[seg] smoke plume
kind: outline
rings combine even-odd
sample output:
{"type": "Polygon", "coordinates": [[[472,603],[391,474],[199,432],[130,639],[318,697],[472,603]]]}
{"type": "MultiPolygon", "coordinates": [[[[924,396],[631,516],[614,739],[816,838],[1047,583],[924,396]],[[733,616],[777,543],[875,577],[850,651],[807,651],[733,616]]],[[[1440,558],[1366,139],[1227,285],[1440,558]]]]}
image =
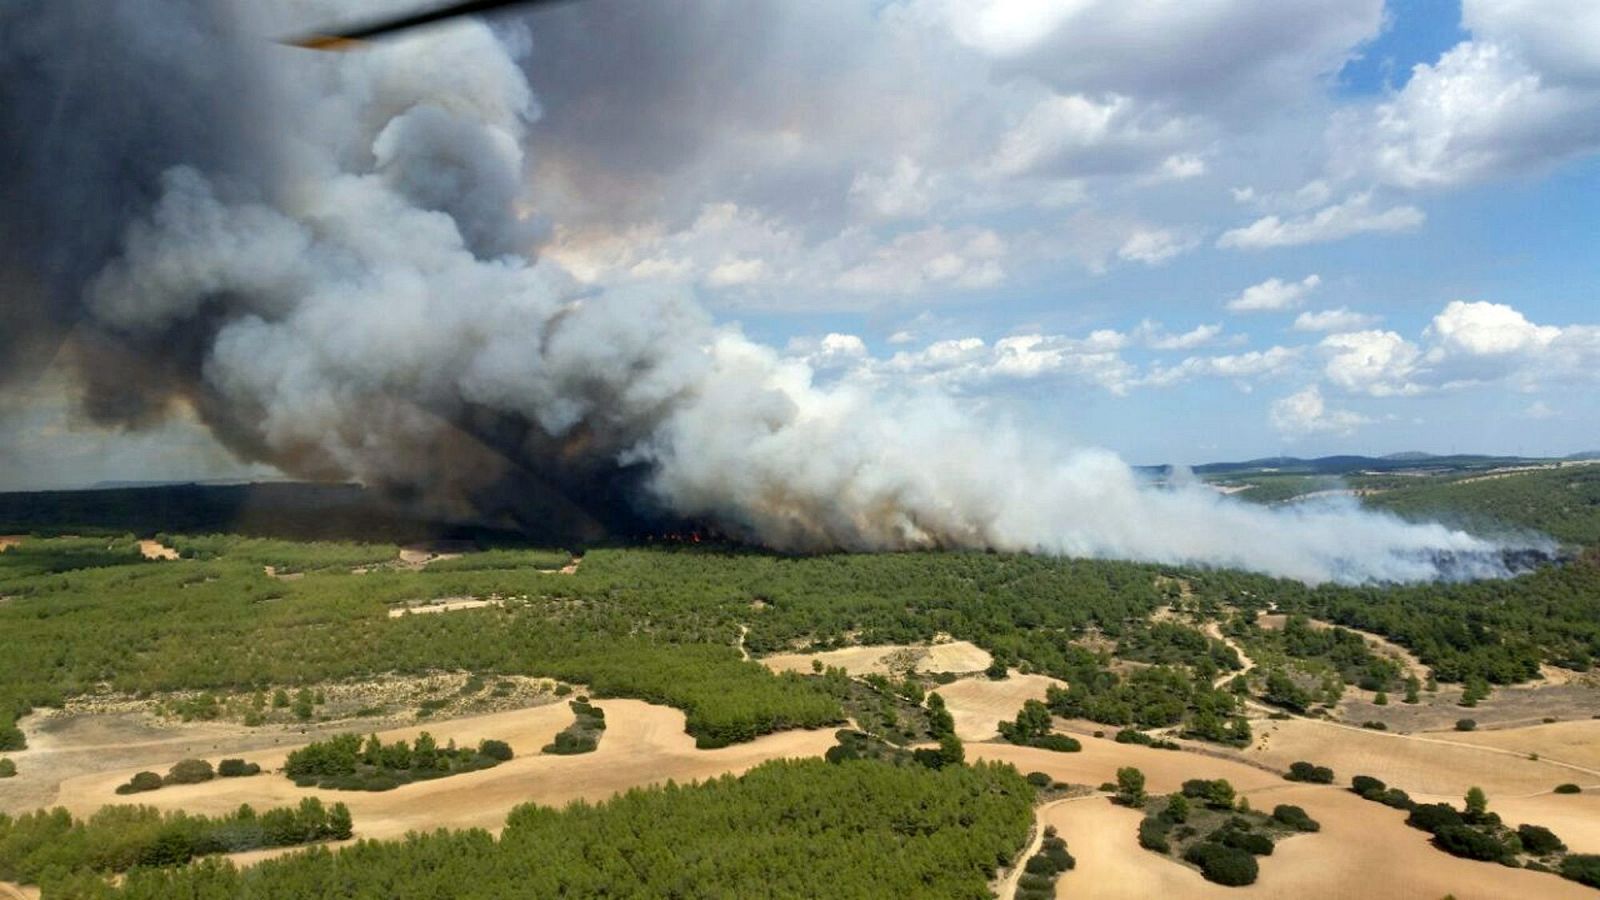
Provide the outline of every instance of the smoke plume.
{"type": "Polygon", "coordinates": [[[1201,486],[1150,487],[1110,452],[1051,448],[1031,435],[980,421],[949,398],[874,394],[855,384],[820,384],[806,366],[715,322],[686,295],[664,291],[588,292],[534,252],[542,231],[524,187],[525,133],[540,111],[518,62],[518,36],[466,21],[353,54],[321,54],[273,46],[266,37],[361,14],[353,3],[273,3],[270,12],[217,14],[215,0],[43,0],[10,4],[0,15],[0,114],[6,207],[0,214],[0,273],[10,310],[2,353],[66,342],[88,415],[105,426],[137,427],[187,405],[235,455],[302,477],[357,480],[453,513],[500,520],[539,515],[591,534],[661,517],[707,521],[726,532],[785,550],[977,547],[1239,567],[1312,581],[1417,580],[1452,573],[1504,575],[1493,544],[1461,532],[1330,505],[1271,510],[1230,501],[1201,486]]]}

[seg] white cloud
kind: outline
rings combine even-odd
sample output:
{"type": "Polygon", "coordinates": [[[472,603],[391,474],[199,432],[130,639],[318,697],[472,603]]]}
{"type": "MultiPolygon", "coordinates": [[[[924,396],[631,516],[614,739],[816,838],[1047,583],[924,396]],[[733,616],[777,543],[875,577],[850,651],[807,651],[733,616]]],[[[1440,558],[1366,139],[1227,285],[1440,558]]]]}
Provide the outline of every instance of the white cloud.
{"type": "Polygon", "coordinates": [[[1453,185],[1541,169],[1572,158],[1600,151],[1600,25],[1600,5],[1588,0],[1470,0],[1463,5],[1463,22],[1473,35],[1441,55],[1435,63],[1416,65],[1404,87],[1369,112],[1358,111],[1339,116],[1330,132],[1346,171],[1370,174],[1387,183],[1409,188],[1453,185]]]}
{"type": "Polygon", "coordinates": [[[892,345],[902,345],[915,342],[916,338],[916,334],[908,330],[900,330],[893,333],[887,338],[887,342],[892,345]]]}
{"type": "Polygon", "coordinates": [[[903,234],[873,250],[867,258],[844,270],[834,281],[835,286],[844,290],[867,293],[914,293],[933,287],[972,289],[991,287],[1005,279],[1002,261],[1007,251],[1006,243],[992,230],[972,228],[946,229],[940,225],[903,234]]]}
{"type": "Polygon", "coordinates": [[[891,170],[882,173],[862,172],[857,174],[849,189],[849,199],[858,210],[878,219],[896,219],[923,216],[932,208],[932,191],[922,168],[909,157],[901,156],[891,170]]]}
{"type": "Polygon", "coordinates": [[[1426,220],[1421,210],[1409,205],[1399,205],[1381,209],[1374,209],[1370,192],[1353,195],[1341,203],[1325,207],[1313,214],[1284,220],[1277,215],[1268,215],[1246,226],[1227,231],[1217,240],[1217,246],[1224,248],[1256,249],[1329,242],[1368,232],[1401,232],[1413,230],[1426,220]]]}
{"type": "Polygon", "coordinates": [[[1288,436],[1301,436],[1319,433],[1349,434],[1371,420],[1352,411],[1328,408],[1319,388],[1314,384],[1300,391],[1276,400],[1270,408],[1270,421],[1277,430],[1288,436]]]}
{"type": "Polygon", "coordinates": [[[1099,100],[1078,94],[1068,95],[1052,94],[1039,101],[1014,128],[1003,136],[991,164],[994,171],[1007,176],[1036,173],[1071,174],[1095,174],[1172,166],[1198,175],[1205,167],[1197,157],[1173,154],[1190,136],[1192,124],[1139,109],[1129,97],[1113,95],[1099,100]]]}
{"type": "Polygon", "coordinates": [[[1538,353],[1548,347],[1563,331],[1558,327],[1533,325],[1521,312],[1507,305],[1484,302],[1451,301],[1434,319],[1425,333],[1437,342],[1436,352],[1443,354],[1459,353],[1475,356],[1491,356],[1538,353]]]}
{"type": "Polygon", "coordinates": [[[1418,347],[1392,331],[1369,330],[1336,334],[1324,338],[1319,346],[1326,356],[1324,374],[1330,382],[1348,391],[1380,396],[1420,393],[1425,388],[1413,380],[1418,375],[1422,362],[1422,353],[1418,347]]]}
{"type": "Polygon", "coordinates": [[[1272,311],[1286,310],[1299,306],[1305,297],[1319,285],[1322,279],[1316,274],[1312,274],[1297,282],[1287,282],[1275,277],[1249,287],[1227,303],[1225,308],[1234,312],[1272,311]]]}
{"type": "Polygon", "coordinates": [[[1156,366],[1139,384],[1155,387],[1166,387],[1198,377],[1212,377],[1230,379],[1242,382],[1262,376],[1280,373],[1289,368],[1300,357],[1301,349],[1276,346],[1264,350],[1225,355],[1187,358],[1176,366],[1166,367],[1156,366]]]}
{"type": "Polygon", "coordinates": [[[1158,229],[1139,229],[1130,234],[1118,249],[1117,256],[1126,261],[1135,261],[1150,265],[1158,265],[1193,248],[1196,242],[1168,230],[1158,229]]]}
{"type": "Polygon", "coordinates": [[[1381,321],[1381,316],[1353,311],[1346,307],[1340,307],[1335,309],[1302,312],[1296,318],[1292,326],[1295,331],[1308,332],[1341,332],[1367,329],[1381,321]]]}
{"type": "Polygon", "coordinates": [[[1173,334],[1165,331],[1159,323],[1148,319],[1143,321],[1133,330],[1132,337],[1147,347],[1157,350],[1190,350],[1215,342],[1224,330],[1220,324],[1202,324],[1185,333],[1173,334]]]}

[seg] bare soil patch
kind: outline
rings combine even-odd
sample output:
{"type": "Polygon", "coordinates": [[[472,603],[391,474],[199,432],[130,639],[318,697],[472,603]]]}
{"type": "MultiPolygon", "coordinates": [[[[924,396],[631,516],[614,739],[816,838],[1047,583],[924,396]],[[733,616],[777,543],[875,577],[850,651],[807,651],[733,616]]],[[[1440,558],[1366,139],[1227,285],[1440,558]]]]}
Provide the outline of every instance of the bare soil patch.
{"type": "Polygon", "coordinates": [[[1013,719],[1027,699],[1043,700],[1050,686],[1065,687],[1065,683],[1056,679],[1036,674],[1021,674],[1012,669],[1007,679],[995,681],[982,676],[962,679],[937,688],[954,720],[957,735],[964,741],[980,741],[992,739],[997,735],[999,721],[1013,719]]]}
{"type": "Polygon", "coordinates": [[[1400,692],[1390,692],[1388,705],[1375,705],[1372,693],[1349,688],[1339,707],[1340,718],[1349,722],[1383,721],[1391,731],[1410,733],[1452,730],[1459,719],[1473,719],[1480,729],[1538,725],[1548,718],[1560,720],[1588,720],[1600,712],[1600,680],[1592,673],[1574,673],[1556,670],[1558,677],[1529,684],[1495,688],[1489,697],[1471,708],[1458,705],[1463,690],[1459,685],[1443,686],[1436,692],[1421,692],[1418,704],[1403,704],[1400,692]]]}
{"type": "Polygon", "coordinates": [[[176,550],[155,540],[143,539],[137,542],[141,556],[146,559],[157,560],[179,560],[180,556],[176,550]]]}
{"type": "Polygon", "coordinates": [[[27,535],[0,535],[0,553],[12,546],[20,545],[26,539],[27,535]]]}
{"type": "Polygon", "coordinates": [[[495,606],[503,606],[505,601],[501,598],[446,597],[393,607],[388,610],[389,618],[396,618],[411,614],[432,614],[495,606]]]}
{"type": "Polygon", "coordinates": [[[813,661],[819,661],[826,667],[843,667],[852,675],[877,674],[898,674],[911,671],[962,673],[980,671],[990,666],[992,658],[988,652],[967,641],[952,641],[925,645],[884,645],[849,647],[836,650],[813,653],[785,653],[764,657],[760,661],[776,672],[790,671],[810,674],[813,670],[813,661]]]}

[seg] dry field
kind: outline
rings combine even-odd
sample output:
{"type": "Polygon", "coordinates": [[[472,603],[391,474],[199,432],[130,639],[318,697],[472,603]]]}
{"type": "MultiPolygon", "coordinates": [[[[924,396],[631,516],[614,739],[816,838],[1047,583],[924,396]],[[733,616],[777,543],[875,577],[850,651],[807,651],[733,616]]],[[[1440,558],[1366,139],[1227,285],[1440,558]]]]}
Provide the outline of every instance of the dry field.
{"type": "Polygon", "coordinates": [[[177,560],[181,557],[175,549],[162,544],[154,540],[144,539],[137,542],[141,556],[146,559],[157,560],[177,560]]]}
{"type": "Polygon", "coordinates": [[[1238,761],[1117,744],[1109,740],[1084,738],[1084,752],[1067,754],[1005,745],[975,745],[968,748],[971,757],[1011,762],[1024,771],[1041,770],[1062,781],[1092,785],[1114,780],[1117,767],[1135,765],[1146,774],[1150,793],[1172,792],[1188,778],[1227,778],[1261,811],[1283,802],[1299,805],[1323,825],[1321,832],[1282,840],[1271,857],[1262,858],[1259,882],[1246,888],[1227,888],[1208,883],[1188,867],[1138,847],[1137,839],[1138,812],[1118,807],[1100,795],[1053,804],[1041,809],[1041,825],[1055,825],[1078,861],[1077,868],[1061,877],[1057,895],[1114,898],[1255,896],[1297,898],[1436,898],[1451,894],[1459,898],[1594,897],[1590,890],[1556,876],[1459,859],[1430,847],[1426,833],[1404,826],[1404,813],[1361,799],[1340,787],[1294,784],[1238,761]]]}
{"type": "Polygon", "coordinates": [[[1043,700],[1050,685],[1065,687],[1065,682],[1045,676],[1032,674],[1025,675],[1012,670],[1006,680],[994,681],[982,676],[964,679],[937,688],[954,720],[957,735],[964,741],[980,741],[996,738],[1000,721],[1013,719],[1027,699],[1043,700]]]}
{"type": "Polygon", "coordinates": [[[793,671],[808,674],[813,673],[813,661],[821,661],[825,667],[842,667],[853,675],[900,673],[906,671],[963,673],[981,671],[990,665],[992,658],[988,652],[967,641],[952,641],[927,645],[884,645],[849,647],[825,652],[773,654],[759,660],[775,672],[793,671]]]}
{"type": "MultiPolygon", "coordinates": [[[[411,830],[478,827],[498,831],[512,807],[527,801],[558,805],[577,799],[600,800],[625,789],[672,779],[682,782],[741,772],[772,758],[820,755],[835,743],[833,729],[783,732],[718,750],[696,750],[681,711],[633,700],[598,701],[606,713],[608,728],[596,752],[574,756],[540,756],[538,749],[572,721],[574,715],[564,704],[464,718],[380,732],[383,740],[412,739],[425,729],[440,741],[472,746],[485,737],[508,741],[518,756],[492,769],[407,785],[382,794],[298,788],[280,773],[170,787],[137,796],[137,802],[165,809],[183,809],[192,813],[221,814],[247,802],[259,809],[296,803],[305,796],[320,796],[325,803],[344,801],[352,810],[358,838],[395,838],[411,830]]],[[[77,815],[87,815],[104,804],[125,801],[113,791],[138,769],[127,768],[69,779],[62,784],[58,802],[77,815]]],[[[279,768],[291,747],[237,754],[269,770],[279,768]]]]}
{"type": "Polygon", "coordinates": [[[8,547],[19,545],[26,539],[27,535],[0,535],[0,551],[4,551],[8,547]]]}

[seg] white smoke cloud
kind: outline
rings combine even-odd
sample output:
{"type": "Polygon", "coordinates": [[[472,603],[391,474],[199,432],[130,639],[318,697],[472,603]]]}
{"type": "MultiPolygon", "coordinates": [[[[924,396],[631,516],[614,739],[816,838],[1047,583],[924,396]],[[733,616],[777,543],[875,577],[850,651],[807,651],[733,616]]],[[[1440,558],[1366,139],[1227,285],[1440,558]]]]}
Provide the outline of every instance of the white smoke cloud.
{"type": "MultiPolygon", "coordinates": [[[[1502,574],[1490,543],[1443,526],[1408,524],[1346,505],[1273,510],[1228,500],[1198,485],[1155,489],[1108,451],[1061,448],[1013,426],[976,419],[969,407],[935,390],[884,391],[857,379],[819,383],[811,366],[716,323],[683,292],[642,288],[594,292],[527,249],[538,226],[520,214],[522,135],[538,109],[509,48],[486,27],[469,21],[352,55],[312,56],[285,49],[276,61],[283,105],[298,114],[282,181],[249,202],[230,200],[206,170],[181,165],[165,172],[159,203],[127,229],[123,252],[93,280],[92,315],[110,333],[162,347],[176,336],[201,343],[193,369],[173,376],[168,389],[192,399],[209,426],[240,454],[297,473],[482,497],[507,470],[527,473],[582,508],[612,504],[617,472],[645,472],[629,497],[783,549],[977,547],[1239,567],[1316,582],[1424,579],[1440,575],[1440,555],[1465,555],[1474,574],[1502,574]]],[[[1034,368],[1114,352],[1118,347],[1060,346],[1036,336],[949,350],[976,355],[974,365],[1034,368]]],[[[921,262],[924,277],[987,277],[934,256],[921,262]]],[[[819,349],[859,358],[862,345],[837,335],[819,349]]]]}

